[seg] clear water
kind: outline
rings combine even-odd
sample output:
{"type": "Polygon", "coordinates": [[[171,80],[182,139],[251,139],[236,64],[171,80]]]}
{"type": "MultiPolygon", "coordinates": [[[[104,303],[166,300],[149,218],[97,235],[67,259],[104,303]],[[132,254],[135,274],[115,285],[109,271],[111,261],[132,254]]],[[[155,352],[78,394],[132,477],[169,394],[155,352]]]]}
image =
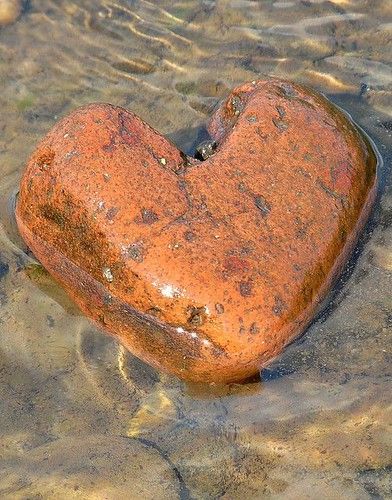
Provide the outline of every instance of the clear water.
{"type": "Polygon", "coordinates": [[[392,226],[391,148],[392,138],[392,2],[380,0],[283,1],[219,0],[148,1],[144,0],[30,0],[17,21],[0,29],[0,497],[16,499],[122,499],[127,498],[266,499],[368,499],[391,498],[392,441],[391,436],[392,226]],[[41,136],[62,116],[78,106],[93,101],[106,101],[131,109],[190,153],[213,107],[234,85],[267,74],[285,77],[314,86],[350,113],[375,141],[385,162],[381,170],[380,194],[373,219],[324,314],[262,374],[262,381],[225,387],[189,385],[146,366],[84,318],[42,268],[28,254],[13,225],[10,196],[16,188],[26,160],[41,136]]]}

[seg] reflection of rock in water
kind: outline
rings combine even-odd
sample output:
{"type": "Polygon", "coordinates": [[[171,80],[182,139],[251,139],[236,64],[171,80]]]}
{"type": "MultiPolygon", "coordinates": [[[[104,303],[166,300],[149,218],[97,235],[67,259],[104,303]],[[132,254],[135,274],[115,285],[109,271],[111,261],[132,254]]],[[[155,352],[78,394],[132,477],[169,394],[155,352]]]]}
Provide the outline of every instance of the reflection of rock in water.
{"type": "MultiPolygon", "coordinates": [[[[7,238],[11,240],[15,245],[25,253],[30,253],[24,241],[20,235],[17,227],[15,215],[16,202],[18,194],[18,189],[6,190],[2,190],[0,184],[0,219],[7,238]]],[[[30,259],[35,260],[32,255],[30,259]]]]}
{"type": "Polygon", "coordinates": [[[84,376],[89,382],[97,397],[109,407],[116,404],[120,400],[128,403],[127,414],[132,413],[138,408],[142,398],[153,390],[159,379],[156,372],[136,358],[131,355],[120,345],[116,343],[106,334],[101,334],[93,329],[84,329],[79,336],[79,343],[77,350],[80,366],[83,370],[84,376]]]}

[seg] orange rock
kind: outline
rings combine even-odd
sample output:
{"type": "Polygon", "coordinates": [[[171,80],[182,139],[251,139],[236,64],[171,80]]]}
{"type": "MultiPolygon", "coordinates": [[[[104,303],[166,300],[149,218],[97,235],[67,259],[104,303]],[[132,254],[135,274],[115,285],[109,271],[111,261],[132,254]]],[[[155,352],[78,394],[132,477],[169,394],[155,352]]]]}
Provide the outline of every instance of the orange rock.
{"type": "Polygon", "coordinates": [[[188,157],[136,116],[122,108],[98,103],[80,108],[59,122],[47,135],[30,158],[21,185],[16,215],[21,234],[37,257],[69,293],[85,313],[118,338],[133,353],[153,365],[185,379],[224,382],[240,380],[252,375],[279,353],[286,344],[303,332],[343,265],[370,210],[375,192],[376,158],[363,137],[345,115],[323,97],[299,85],[279,80],[252,82],[236,88],[211,119],[210,132],[218,144],[215,153],[203,163],[188,157]]]}

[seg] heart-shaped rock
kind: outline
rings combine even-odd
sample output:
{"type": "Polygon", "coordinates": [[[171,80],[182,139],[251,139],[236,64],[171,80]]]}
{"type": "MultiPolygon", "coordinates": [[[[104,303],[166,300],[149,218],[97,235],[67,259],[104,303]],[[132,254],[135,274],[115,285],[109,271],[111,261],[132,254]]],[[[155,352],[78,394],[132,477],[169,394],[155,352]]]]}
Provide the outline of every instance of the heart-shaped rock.
{"type": "Polygon", "coordinates": [[[106,104],[93,104],[79,109],[60,121],[47,135],[30,158],[21,185],[16,214],[20,232],[39,260],[66,289],[83,311],[116,337],[135,354],[153,365],[187,379],[203,381],[237,381],[252,375],[279,353],[286,344],[303,332],[345,261],[370,210],[375,192],[376,158],[369,145],[349,119],[322,96],[299,85],[275,79],[247,83],[235,89],[213,116],[208,130],[217,144],[214,154],[203,162],[187,157],[130,111],[106,104]]]}

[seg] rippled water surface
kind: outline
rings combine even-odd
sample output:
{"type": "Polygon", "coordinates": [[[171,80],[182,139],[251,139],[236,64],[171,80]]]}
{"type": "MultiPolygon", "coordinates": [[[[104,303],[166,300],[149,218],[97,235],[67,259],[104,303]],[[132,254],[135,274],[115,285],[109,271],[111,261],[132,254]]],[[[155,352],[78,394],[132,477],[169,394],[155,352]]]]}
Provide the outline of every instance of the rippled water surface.
{"type": "Polygon", "coordinates": [[[217,0],[150,1],[142,0],[32,0],[24,3],[20,18],[0,28],[0,498],[89,498],[93,499],[164,498],[390,499],[392,458],[391,428],[392,232],[392,194],[390,168],[392,133],[392,2],[381,0],[283,1],[217,0]],[[62,116],[79,105],[102,100],[129,108],[190,153],[199,133],[217,102],[235,85],[269,73],[314,86],[350,113],[375,141],[385,162],[381,170],[380,194],[375,213],[356,255],[324,314],[262,374],[262,381],[225,387],[189,385],[146,366],[82,316],[47,273],[28,254],[13,225],[11,200],[27,158],[40,138],[62,116]]]}

